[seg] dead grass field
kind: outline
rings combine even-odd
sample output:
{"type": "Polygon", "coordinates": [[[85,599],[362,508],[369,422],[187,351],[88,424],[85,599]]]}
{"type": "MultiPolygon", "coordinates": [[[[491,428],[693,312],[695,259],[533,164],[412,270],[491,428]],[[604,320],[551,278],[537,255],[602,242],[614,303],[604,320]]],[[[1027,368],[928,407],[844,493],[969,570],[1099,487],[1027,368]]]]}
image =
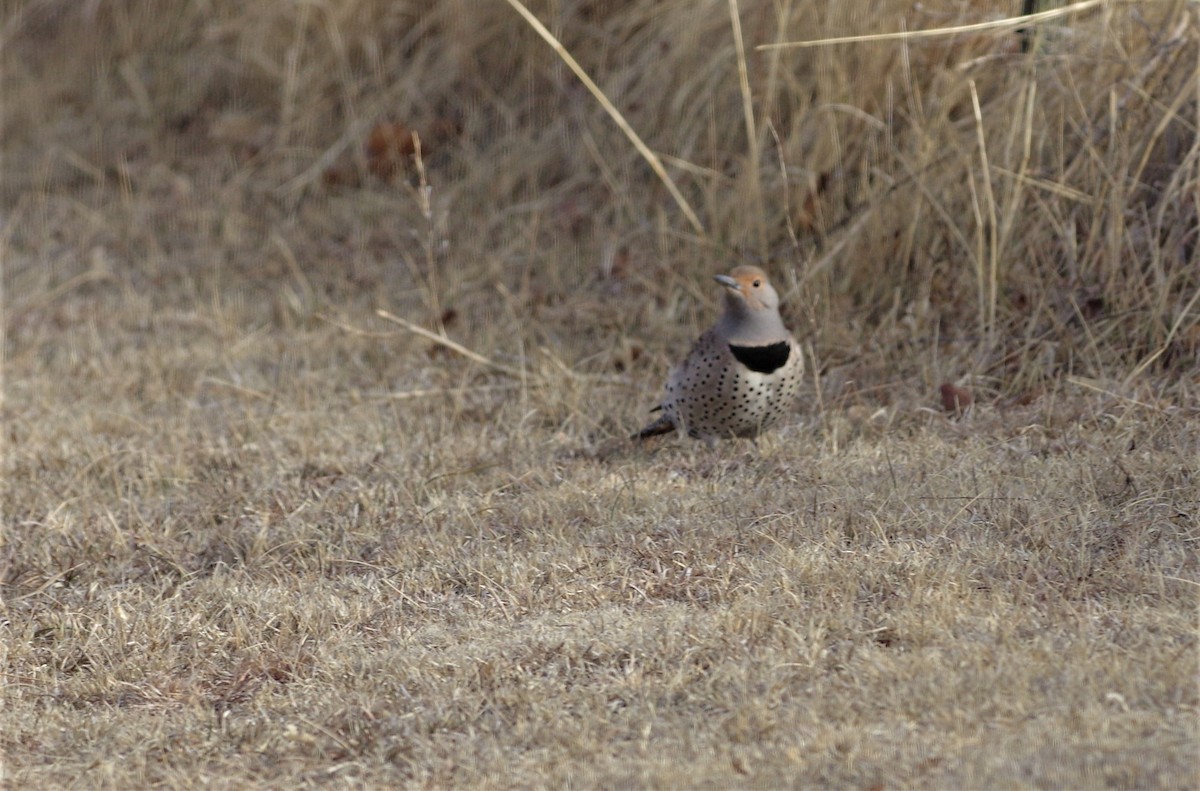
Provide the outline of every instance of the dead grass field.
{"type": "Polygon", "coordinates": [[[740,51],[727,0],[529,3],[662,161],[703,228],[695,228],[635,148],[553,51],[505,0],[290,2],[4,2],[2,51],[3,535],[0,547],[0,784],[7,788],[261,787],[596,788],[1195,788],[1198,784],[1197,606],[1200,601],[1200,19],[1195,2],[1102,3],[1037,26],[1026,53],[1013,30],[760,51],[761,44],[972,24],[1017,14],[1020,2],[739,0],[740,51]],[[630,444],[669,367],[718,309],[710,275],[739,262],[764,262],[785,294],[784,313],[808,350],[814,375],[790,422],[757,442],[630,444]],[[947,381],[971,390],[976,406],[961,420],[942,412],[937,387],[947,381]],[[379,309],[464,345],[474,359],[383,318],[379,309]],[[407,129],[421,133],[419,173],[407,129]]]}

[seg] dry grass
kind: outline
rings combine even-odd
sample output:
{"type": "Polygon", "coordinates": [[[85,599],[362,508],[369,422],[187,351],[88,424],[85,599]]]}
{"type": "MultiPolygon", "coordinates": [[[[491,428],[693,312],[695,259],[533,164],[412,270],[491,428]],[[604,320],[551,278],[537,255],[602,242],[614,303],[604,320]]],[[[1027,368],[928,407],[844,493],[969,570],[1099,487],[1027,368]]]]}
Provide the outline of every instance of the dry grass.
{"type": "Polygon", "coordinates": [[[663,163],[704,230],[697,233],[644,159],[552,50],[507,3],[445,0],[433,6],[366,0],[324,4],[28,0],[3,5],[3,543],[0,547],[0,782],[13,788],[174,786],[1194,788],[1196,777],[1200,483],[1199,22],[1194,2],[1116,3],[1043,25],[1025,55],[1012,31],[767,51],[760,44],[975,23],[1013,13],[1018,3],[738,1],[743,48],[736,47],[728,1],[529,3],[663,163]],[[737,260],[768,261],[818,373],[790,423],[756,443],[629,445],[621,439],[643,421],[667,366],[715,310],[707,276],[737,260]],[[939,383],[968,387],[976,406],[962,421],[939,411],[939,383]],[[455,340],[484,362],[378,316],[380,310],[455,340]],[[404,129],[422,133],[422,173],[414,169],[404,129]]]}

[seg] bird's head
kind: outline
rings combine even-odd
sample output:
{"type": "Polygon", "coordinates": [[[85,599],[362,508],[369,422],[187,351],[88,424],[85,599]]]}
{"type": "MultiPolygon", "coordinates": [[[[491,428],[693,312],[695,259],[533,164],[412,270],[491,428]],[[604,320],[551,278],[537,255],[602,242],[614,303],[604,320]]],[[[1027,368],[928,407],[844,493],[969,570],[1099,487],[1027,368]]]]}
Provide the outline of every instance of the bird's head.
{"type": "Polygon", "coordinates": [[[728,274],[717,275],[713,278],[725,288],[725,304],[728,311],[738,315],[753,314],[762,311],[778,311],[779,297],[763,270],[755,266],[743,265],[735,268],[728,274]]]}

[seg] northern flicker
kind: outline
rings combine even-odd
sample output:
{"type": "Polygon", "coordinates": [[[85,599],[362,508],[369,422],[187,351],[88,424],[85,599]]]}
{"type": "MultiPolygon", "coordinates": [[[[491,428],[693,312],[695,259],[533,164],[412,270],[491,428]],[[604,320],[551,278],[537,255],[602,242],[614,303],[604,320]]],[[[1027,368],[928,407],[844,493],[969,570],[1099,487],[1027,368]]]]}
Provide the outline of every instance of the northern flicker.
{"type": "Polygon", "coordinates": [[[670,372],[662,402],[655,408],[663,413],[634,437],[639,439],[678,430],[696,438],[711,440],[732,437],[755,437],[785,414],[796,397],[804,367],[801,349],[783,323],[778,308],[780,299],[761,268],[740,265],[727,275],[715,275],[715,279],[724,289],[724,312],[714,326],[699,337],[685,359],[670,372]]]}

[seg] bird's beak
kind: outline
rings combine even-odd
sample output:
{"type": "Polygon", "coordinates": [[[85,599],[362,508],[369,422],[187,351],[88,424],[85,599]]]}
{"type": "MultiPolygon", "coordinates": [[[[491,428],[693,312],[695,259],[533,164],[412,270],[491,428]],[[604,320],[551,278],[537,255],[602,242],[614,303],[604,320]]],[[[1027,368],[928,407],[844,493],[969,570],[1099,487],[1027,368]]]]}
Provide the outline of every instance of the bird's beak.
{"type": "Polygon", "coordinates": [[[732,276],[722,274],[720,275],[715,275],[714,280],[723,286],[733,291],[740,291],[740,284],[732,276]]]}

